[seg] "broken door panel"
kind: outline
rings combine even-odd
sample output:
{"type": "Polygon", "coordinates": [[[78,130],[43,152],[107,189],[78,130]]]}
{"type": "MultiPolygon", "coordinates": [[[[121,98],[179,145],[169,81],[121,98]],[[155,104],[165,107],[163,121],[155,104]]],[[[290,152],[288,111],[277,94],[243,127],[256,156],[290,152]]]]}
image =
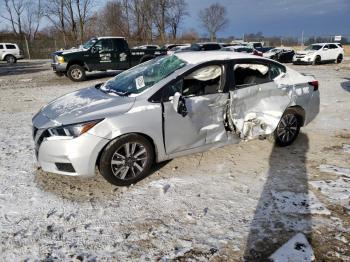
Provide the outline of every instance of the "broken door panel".
{"type": "Polygon", "coordinates": [[[283,113],[290,103],[290,98],[288,94],[290,89],[289,86],[278,88],[275,82],[271,81],[269,82],[230,91],[229,113],[231,120],[240,136],[241,139],[251,139],[259,137],[259,136],[271,134],[277,126],[283,113]]]}
{"type": "Polygon", "coordinates": [[[165,145],[167,154],[175,153],[184,150],[195,148],[206,144],[228,139],[227,138],[224,126],[225,109],[228,99],[228,93],[219,93],[215,94],[192,97],[185,97],[185,100],[188,114],[184,117],[175,111],[171,102],[164,103],[164,116],[165,120],[164,124],[165,138],[165,145]]]}

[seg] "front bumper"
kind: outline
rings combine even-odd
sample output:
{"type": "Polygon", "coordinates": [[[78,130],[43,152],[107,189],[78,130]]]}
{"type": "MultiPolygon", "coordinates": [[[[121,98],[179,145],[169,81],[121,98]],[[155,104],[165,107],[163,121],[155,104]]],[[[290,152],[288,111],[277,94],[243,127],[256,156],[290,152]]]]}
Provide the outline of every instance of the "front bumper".
{"type": "Polygon", "coordinates": [[[293,58],[293,64],[312,64],[314,59],[312,57],[306,56],[301,57],[295,56],[293,58]]]}
{"type": "Polygon", "coordinates": [[[53,71],[58,72],[66,72],[67,70],[67,63],[51,63],[51,68],[52,66],[53,71]]]}
{"type": "Polygon", "coordinates": [[[16,59],[19,60],[24,59],[24,55],[16,55],[16,59]]]}
{"type": "Polygon", "coordinates": [[[110,140],[102,138],[86,133],[76,138],[64,137],[49,137],[43,138],[40,145],[36,145],[37,157],[38,163],[41,167],[43,171],[48,172],[65,175],[90,177],[95,175],[96,162],[99,154],[104,147],[110,140]]]}

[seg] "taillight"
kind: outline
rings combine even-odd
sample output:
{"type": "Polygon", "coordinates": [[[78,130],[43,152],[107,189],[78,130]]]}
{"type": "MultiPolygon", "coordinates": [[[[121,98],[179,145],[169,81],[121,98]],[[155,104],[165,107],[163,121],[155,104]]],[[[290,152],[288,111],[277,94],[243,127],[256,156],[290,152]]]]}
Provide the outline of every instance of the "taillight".
{"type": "Polygon", "coordinates": [[[313,81],[308,83],[309,85],[313,86],[315,92],[316,91],[317,91],[319,87],[319,82],[316,80],[313,81]]]}

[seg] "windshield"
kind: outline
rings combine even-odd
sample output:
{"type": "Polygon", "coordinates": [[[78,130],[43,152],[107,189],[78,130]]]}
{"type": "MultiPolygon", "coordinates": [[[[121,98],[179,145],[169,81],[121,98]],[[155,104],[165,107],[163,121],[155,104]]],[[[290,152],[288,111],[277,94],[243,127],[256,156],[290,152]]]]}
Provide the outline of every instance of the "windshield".
{"type": "Polygon", "coordinates": [[[101,88],[102,91],[118,93],[116,94],[121,95],[135,94],[140,93],[145,90],[157,83],[161,80],[165,78],[177,70],[185,66],[187,62],[185,62],[174,55],[172,56],[160,57],[141,64],[128,70],[121,73],[115,77],[105,83],[101,88]]]}
{"type": "Polygon", "coordinates": [[[305,51],[314,50],[318,50],[322,48],[322,45],[311,45],[307,47],[306,46],[305,51]]]}
{"type": "Polygon", "coordinates": [[[91,39],[83,45],[84,50],[85,49],[88,49],[94,45],[97,41],[97,39],[95,38],[93,38],[91,39]]]}

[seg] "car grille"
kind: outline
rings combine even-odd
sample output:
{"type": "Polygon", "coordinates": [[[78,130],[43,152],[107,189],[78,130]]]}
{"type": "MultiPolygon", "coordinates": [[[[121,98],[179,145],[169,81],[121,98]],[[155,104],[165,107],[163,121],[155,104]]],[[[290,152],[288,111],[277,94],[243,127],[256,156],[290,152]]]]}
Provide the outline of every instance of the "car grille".
{"type": "Polygon", "coordinates": [[[39,129],[34,126],[33,127],[33,137],[35,145],[35,153],[37,158],[38,158],[38,154],[39,148],[44,139],[45,138],[50,136],[50,135],[47,129],[39,129]]]}
{"type": "Polygon", "coordinates": [[[304,55],[296,55],[296,58],[304,58],[306,56],[304,55]]]}

